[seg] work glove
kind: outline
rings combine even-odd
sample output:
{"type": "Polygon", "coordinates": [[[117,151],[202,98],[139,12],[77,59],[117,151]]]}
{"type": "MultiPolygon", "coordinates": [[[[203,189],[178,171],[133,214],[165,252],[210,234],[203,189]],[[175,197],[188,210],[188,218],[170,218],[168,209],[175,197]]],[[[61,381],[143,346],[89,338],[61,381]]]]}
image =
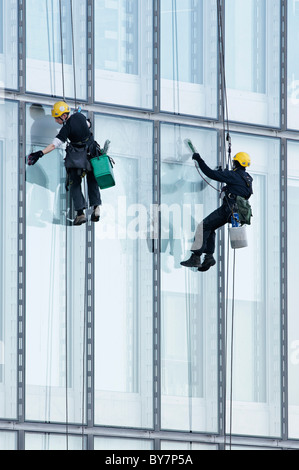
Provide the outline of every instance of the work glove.
{"type": "Polygon", "coordinates": [[[31,166],[37,163],[38,160],[44,155],[42,151],[37,151],[39,152],[35,152],[29,155],[27,161],[28,165],[31,166]]]}
{"type": "Polygon", "coordinates": [[[194,153],[192,159],[198,162],[199,164],[202,160],[201,156],[197,153],[194,153]]]}

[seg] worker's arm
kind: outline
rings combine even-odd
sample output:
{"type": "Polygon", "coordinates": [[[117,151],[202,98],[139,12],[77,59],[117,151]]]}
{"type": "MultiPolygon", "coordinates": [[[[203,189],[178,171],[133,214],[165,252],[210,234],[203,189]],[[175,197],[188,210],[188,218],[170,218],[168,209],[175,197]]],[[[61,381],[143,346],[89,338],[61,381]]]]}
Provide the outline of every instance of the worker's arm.
{"type": "Polygon", "coordinates": [[[28,156],[28,160],[27,161],[29,166],[31,166],[35,164],[41,158],[45,155],[51,152],[62,145],[63,145],[63,142],[61,141],[56,137],[52,143],[50,144],[42,151],[41,150],[33,153],[28,156]]]}
{"type": "Polygon", "coordinates": [[[53,149],[54,151],[56,147],[55,147],[54,143],[53,143],[49,145],[42,151],[44,155],[45,155],[53,151],[53,149]]]}
{"type": "Polygon", "coordinates": [[[203,173],[209,178],[215,181],[217,181],[223,183],[229,183],[231,179],[231,174],[229,171],[225,170],[212,170],[204,161],[198,153],[193,154],[193,160],[195,160],[198,164],[203,173]]]}

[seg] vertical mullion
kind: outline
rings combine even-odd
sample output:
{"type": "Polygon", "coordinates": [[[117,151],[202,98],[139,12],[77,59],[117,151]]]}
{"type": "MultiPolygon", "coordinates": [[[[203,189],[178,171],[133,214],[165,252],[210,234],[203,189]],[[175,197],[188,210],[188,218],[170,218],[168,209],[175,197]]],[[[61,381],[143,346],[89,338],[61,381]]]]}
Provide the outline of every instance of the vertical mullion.
{"type": "Polygon", "coordinates": [[[25,212],[26,208],[25,158],[25,103],[21,102],[19,110],[19,121],[20,125],[19,134],[19,184],[18,221],[18,339],[17,346],[18,350],[17,383],[17,406],[18,404],[17,414],[19,423],[24,423],[25,419],[25,318],[26,296],[26,292],[25,288],[26,284],[26,216],[25,212]]]}
{"type": "MultiPolygon", "coordinates": [[[[161,200],[160,177],[160,121],[154,121],[154,146],[153,151],[154,155],[153,182],[153,203],[155,208],[154,213],[154,231],[152,243],[153,243],[153,307],[154,305],[153,326],[153,389],[154,431],[158,433],[161,429],[161,276],[160,272],[161,264],[161,255],[160,246],[161,242],[160,223],[160,211],[159,211],[161,200]]],[[[153,17],[154,15],[153,26],[153,83],[154,111],[157,115],[160,111],[160,74],[161,68],[160,68],[161,8],[160,0],[154,0],[153,17]]],[[[154,444],[155,450],[160,450],[160,439],[155,439],[154,444]]]]}
{"type": "Polygon", "coordinates": [[[161,81],[160,70],[161,72],[160,61],[160,45],[161,33],[160,29],[161,27],[161,9],[160,0],[154,0],[154,10],[153,35],[154,39],[153,44],[153,84],[154,88],[153,92],[154,100],[154,109],[155,113],[159,113],[160,109],[161,95],[160,97],[161,90],[160,92],[161,87],[160,85],[161,81]]]}
{"type": "MultiPolygon", "coordinates": [[[[287,165],[287,139],[281,139],[281,157],[280,161],[281,195],[281,245],[280,249],[281,263],[281,361],[281,431],[283,440],[288,440],[288,292],[287,288],[288,274],[288,246],[287,191],[288,178],[287,165]]],[[[287,42],[288,38],[287,31],[287,21],[288,13],[287,8],[288,0],[281,0],[281,94],[281,127],[284,132],[287,128],[287,57],[287,42]]]]}
{"type": "Polygon", "coordinates": [[[88,103],[93,105],[94,101],[94,89],[95,75],[94,52],[95,41],[94,36],[94,0],[87,0],[87,76],[88,98],[88,103]]]}
{"type": "MultiPolygon", "coordinates": [[[[95,280],[94,258],[95,246],[94,224],[89,223],[87,226],[86,241],[87,272],[85,281],[87,284],[85,288],[87,292],[86,307],[87,311],[86,340],[86,348],[87,394],[87,426],[91,428],[94,426],[94,365],[94,349],[95,327],[94,318],[95,298],[94,294],[95,280]]],[[[88,100],[89,105],[94,103],[94,47],[95,43],[94,38],[94,0],[87,0],[87,28],[88,38],[87,51],[88,55],[87,66],[88,100]]],[[[94,125],[94,113],[89,111],[89,117],[94,125]]],[[[91,450],[89,447],[93,440],[88,440],[88,449],[91,450]]]]}
{"type": "MultiPolygon", "coordinates": [[[[26,286],[26,193],[25,170],[26,134],[26,107],[24,102],[19,102],[19,165],[18,212],[18,315],[17,348],[17,418],[19,423],[25,423],[25,330],[26,286]]],[[[18,14],[19,42],[18,46],[19,76],[19,87],[20,93],[24,93],[25,89],[25,29],[25,0],[19,0],[18,7],[18,14]]],[[[19,433],[18,446],[19,450],[23,450],[24,446],[24,433],[19,433]]]]}
{"type": "MultiPolygon", "coordinates": [[[[226,356],[226,282],[227,282],[225,270],[226,265],[225,254],[225,229],[221,228],[219,231],[218,244],[218,264],[219,268],[218,275],[218,309],[219,315],[218,338],[218,411],[219,433],[224,438],[226,434],[226,356]]],[[[220,132],[218,137],[220,161],[225,161],[225,147],[223,147],[225,139],[224,132],[220,132]]]]}
{"type": "MultiPolygon", "coordinates": [[[[225,440],[226,430],[226,326],[226,301],[225,297],[226,291],[225,287],[227,282],[225,270],[226,263],[225,258],[225,228],[219,229],[218,246],[219,271],[218,274],[218,305],[219,315],[218,338],[218,392],[218,421],[219,433],[225,440]]],[[[219,131],[218,140],[218,144],[219,158],[218,162],[224,169],[226,165],[226,138],[224,125],[225,119],[225,111],[224,80],[222,62],[222,52],[220,42],[221,38],[223,39],[223,46],[225,49],[225,4],[223,0],[217,1],[217,8],[222,8],[222,18],[221,31],[219,31],[220,27],[219,21],[217,22],[218,32],[218,77],[219,122],[223,121],[223,129],[219,131]],[[220,37],[220,33],[224,36],[220,37]]],[[[220,449],[225,449],[225,442],[220,445],[220,449]]],[[[217,15],[220,14],[218,10],[217,15]]]]}

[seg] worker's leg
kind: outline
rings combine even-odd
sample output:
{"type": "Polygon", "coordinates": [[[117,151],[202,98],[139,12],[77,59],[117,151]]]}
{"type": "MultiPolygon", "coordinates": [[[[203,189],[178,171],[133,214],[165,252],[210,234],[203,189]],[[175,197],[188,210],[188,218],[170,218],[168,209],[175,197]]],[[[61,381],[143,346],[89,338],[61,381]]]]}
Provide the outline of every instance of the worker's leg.
{"type": "Polygon", "coordinates": [[[191,250],[193,253],[190,259],[186,261],[181,263],[184,267],[201,267],[200,257],[204,252],[212,256],[215,250],[215,239],[216,235],[215,230],[227,223],[230,215],[230,208],[225,204],[213,212],[200,223],[197,228],[193,245],[192,244],[191,250]]]}
{"type": "Polygon", "coordinates": [[[90,206],[99,206],[102,204],[100,192],[99,187],[93,172],[92,171],[87,173],[87,179],[88,193],[90,206]]]}
{"type": "Polygon", "coordinates": [[[86,217],[83,210],[87,207],[85,198],[82,193],[81,184],[82,180],[79,169],[69,169],[69,186],[71,195],[74,205],[75,210],[77,211],[77,215],[74,221],[74,225],[79,226],[86,223],[87,221],[86,217]]]}
{"type": "Polygon", "coordinates": [[[76,211],[84,210],[87,206],[86,201],[82,193],[81,185],[82,179],[78,170],[76,169],[69,169],[69,182],[70,192],[74,205],[74,207],[76,211]]]}
{"type": "Polygon", "coordinates": [[[213,254],[215,250],[215,241],[216,235],[215,231],[227,223],[229,219],[231,212],[229,207],[225,203],[219,208],[217,209],[204,219],[202,223],[199,225],[195,235],[195,239],[193,244],[190,250],[200,255],[204,253],[213,254]]]}
{"type": "Polygon", "coordinates": [[[100,219],[100,207],[102,203],[101,198],[99,187],[93,172],[92,171],[87,173],[87,179],[88,191],[90,207],[91,206],[95,207],[91,216],[91,221],[94,222],[98,222],[100,219]]]}

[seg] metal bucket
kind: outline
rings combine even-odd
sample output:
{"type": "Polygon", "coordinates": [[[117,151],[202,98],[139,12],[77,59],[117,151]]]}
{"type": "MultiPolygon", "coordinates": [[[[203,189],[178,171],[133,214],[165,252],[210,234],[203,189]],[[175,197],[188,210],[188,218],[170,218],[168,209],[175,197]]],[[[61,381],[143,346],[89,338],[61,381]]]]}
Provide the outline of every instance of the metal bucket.
{"type": "Polygon", "coordinates": [[[239,249],[248,247],[248,242],[246,226],[242,226],[238,227],[233,227],[229,228],[230,240],[232,249],[239,249]]]}

